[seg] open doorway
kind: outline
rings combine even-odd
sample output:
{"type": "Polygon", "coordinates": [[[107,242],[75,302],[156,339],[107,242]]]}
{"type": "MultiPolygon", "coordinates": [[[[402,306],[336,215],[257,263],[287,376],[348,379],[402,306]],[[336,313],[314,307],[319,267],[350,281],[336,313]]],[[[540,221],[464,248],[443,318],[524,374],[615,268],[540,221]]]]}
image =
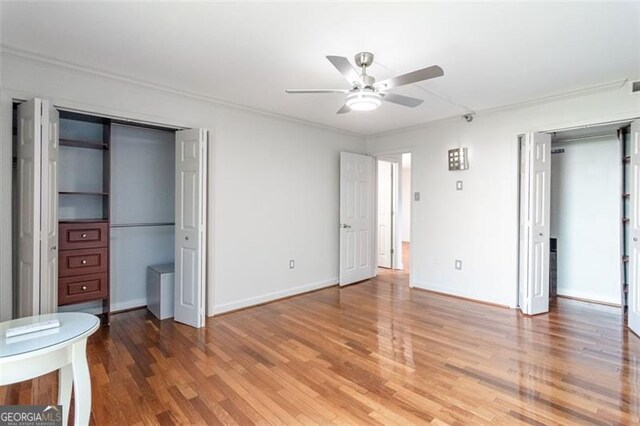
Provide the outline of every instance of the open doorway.
{"type": "Polygon", "coordinates": [[[554,132],[551,141],[550,229],[549,294],[551,298],[558,297],[569,298],[619,307],[626,306],[626,264],[625,241],[627,217],[625,205],[627,201],[625,187],[625,137],[630,127],[617,124],[554,132]]]}
{"type": "MultiPolygon", "coordinates": [[[[633,300],[634,279],[639,257],[628,253],[638,253],[636,246],[638,238],[634,233],[640,217],[637,213],[638,185],[633,183],[637,174],[630,173],[630,165],[637,165],[640,145],[635,142],[636,150],[632,149],[631,139],[637,140],[637,122],[618,122],[542,133],[528,133],[519,137],[520,151],[520,207],[518,307],[526,314],[533,315],[548,312],[550,304],[558,297],[572,298],[588,302],[624,307],[633,300]]],[[[633,308],[634,319],[638,309],[633,308]]]]}
{"type": "Polygon", "coordinates": [[[377,266],[386,270],[409,272],[411,221],[411,152],[391,155],[379,156],[377,160],[377,237],[376,252],[377,266]]]}

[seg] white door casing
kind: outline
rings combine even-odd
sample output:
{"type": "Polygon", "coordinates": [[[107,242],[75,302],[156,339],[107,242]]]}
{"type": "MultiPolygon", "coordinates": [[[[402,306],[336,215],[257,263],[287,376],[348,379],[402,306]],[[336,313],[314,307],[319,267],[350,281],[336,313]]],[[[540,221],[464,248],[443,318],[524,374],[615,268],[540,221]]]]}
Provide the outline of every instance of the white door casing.
{"type": "Polygon", "coordinates": [[[176,132],[176,191],[175,230],[176,234],[175,273],[175,305],[174,320],[198,328],[205,326],[206,262],[206,217],[207,201],[206,197],[207,185],[207,150],[208,132],[204,129],[189,129],[176,132]]]}
{"type": "Polygon", "coordinates": [[[523,313],[532,315],[548,312],[549,306],[549,272],[550,198],[551,135],[542,133],[527,133],[521,140],[521,157],[520,228],[519,306],[523,313]]]}
{"type": "Polygon", "coordinates": [[[517,305],[522,310],[525,305],[527,266],[528,268],[528,257],[529,235],[527,225],[527,217],[529,198],[529,185],[528,181],[529,177],[529,153],[524,135],[518,136],[520,157],[519,184],[519,248],[518,281],[518,296],[517,305]]]}
{"type": "Polygon", "coordinates": [[[375,165],[373,157],[345,152],[341,152],[340,159],[340,258],[339,281],[342,286],[370,278],[375,275],[375,253],[373,237],[374,233],[374,215],[375,165]]]}
{"type": "Polygon", "coordinates": [[[629,293],[628,302],[628,327],[636,334],[640,337],[640,222],[640,119],[631,123],[630,142],[630,177],[629,200],[630,210],[629,233],[629,276],[628,289],[629,293]]]}
{"type": "Polygon", "coordinates": [[[397,161],[392,162],[392,235],[392,244],[393,248],[392,263],[392,269],[403,269],[402,255],[403,251],[401,232],[402,226],[401,202],[402,184],[402,159],[401,155],[397,161]]]}
{"type": "Polygon", "coordinates": [[[41,169],[41,110],[42,100],[37,98],[23,103],[18,106],[17,176],[18,182],[18,258],[17,271],[18,293],[17,297],[18,303],[17,317],[24,317],[39,314],[40,286],[40,219],[41,169]]]}
{"type": "Polygon", "coordinates": [[[377,266],[387,268],[392,268],[392,231],[393,227],[392,214],[392,163],[385,161],[378,161],[377,166],[377,248],[377,257],[378,261],[377,266]]]}

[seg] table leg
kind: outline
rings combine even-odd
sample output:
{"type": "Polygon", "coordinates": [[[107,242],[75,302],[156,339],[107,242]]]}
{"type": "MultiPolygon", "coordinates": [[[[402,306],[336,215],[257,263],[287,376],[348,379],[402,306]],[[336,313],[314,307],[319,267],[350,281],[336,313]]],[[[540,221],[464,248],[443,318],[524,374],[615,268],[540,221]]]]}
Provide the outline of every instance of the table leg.
{"type": "Polygon", "coordinates": [[[69,412],[73,380],[72,364],[68,364],[59,369],[58,374],[58,405],[62,405],[63,419],[63,425],[68,425],[69,412]]]}
{"type": "Polygon", "coordinates": [[[79,426],[85,426],[89,424],[91,409],[91,384],[88,366],[86,356],[86,339],[73,344],[72,353],[72,364],[74,388],[74,397],[75,401],[74,408],[74,425],[79,426]]]}

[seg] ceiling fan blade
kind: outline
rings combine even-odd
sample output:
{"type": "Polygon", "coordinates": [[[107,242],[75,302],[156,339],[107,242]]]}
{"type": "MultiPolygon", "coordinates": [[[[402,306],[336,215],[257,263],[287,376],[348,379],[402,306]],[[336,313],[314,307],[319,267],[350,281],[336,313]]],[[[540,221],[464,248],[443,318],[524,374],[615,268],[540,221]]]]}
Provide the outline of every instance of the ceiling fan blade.
{"type": "Polygon", "coordinates": [[[304,94],[327,93],[340,93],[345,94],[349,93],[349,90],[343,89],[286,89],[285,92],[291,94],[304,94]]]}
{"type": "Polygon", "coordinates": [[[389,102],[393,103],[412,108],[414,108],[422,104],[424,100],[416,98],[390,93],[385,93],[382,98],[383,101],[389,102]]]}
{"type": "Polygon", "coordinates": [[[426,80],[443,76],[444,72],[442,68],[436,65],[411,72],[397,76],[381,81],[375,84],[375,87],[381,90],[388,90],[388,89],[414,83],[426,80]]]}
{"type": "Polygon", "coordinates": [[[338,114],[342,114],[347,113],[351,111],[349,107],[347,105],[343,105],[336,113],[338,114]]]}
{"type": "Polygon", "coordinates": [[[353,67],[347,58],[339,56],[325,56],[332,64],[352,86],[362,85],[362,81],[360,76],[353,67]]]}

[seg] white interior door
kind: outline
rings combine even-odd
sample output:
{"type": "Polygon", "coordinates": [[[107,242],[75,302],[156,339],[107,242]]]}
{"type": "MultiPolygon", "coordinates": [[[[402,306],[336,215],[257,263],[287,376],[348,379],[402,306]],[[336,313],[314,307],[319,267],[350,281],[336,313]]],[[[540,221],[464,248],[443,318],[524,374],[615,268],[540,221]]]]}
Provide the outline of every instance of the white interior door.
{"type": "Polygon", "coordinates": [[[628,304],[628,325],[631,330],[640,336],[640,228],[640,120],[636,120],[631,124],[630,145],[630,208],[629,235],[630,239],[629,244],[629,283],[628,287],[629,291],[628,304]]]}
{"type": "Polygon", "coordinates": [[[357,154],[342,152],[340,158],[340,285],[345,285],[371,278],[375,273],[375,261],[373,240],[374,228],[374,212],[373,203],[375,183],[374,158],[368,156],[357,154]]]}
{"type": "Polygon", "coordinates": [[[58,171],[59,145],[59,112],[54,108],[49,106],[47,101],[43,106],[42,116],[43,128],[47,130],[47,134],[43,136],[42,144],[41,229],[42,236],[41,253],[40,313],[41,314],[53,313],[57,311],[58,291],[58,171]]]}
{"type": "Polygon", "coordinates": [[[18,263],[17,268],[18,296],[18,317],[23,317],[39,314],[40,286],[40,233],[41,159],[41,116],[42,100],[37,98],[23,103],[18,106],[17,176],[19,192],[18,197],[18,263]]]}
{"type": "Polygon", "coordinates": [[[377,188],[378,192],[377,197],[377,255],[379,267],[392,268],[392,234],[393,230],[392,211],[392,184],[393,174],[392,163],[387,161],[378,161],[377,178],[377,188]]]}
{"type": "Polygon", "coordinates": [[[191,129],[176,132],[176,189],[175,232],[176,236],[175,271],[175,305],[174,320],[199,328],[205,326],[206,258],[206,215],[207,201],[206,197],[207,159],[207,148],[208,132],[204,129],[191,129]]]}
{"type": "Polygon", "coordinates": [[[550,209],[550,171],[551,135],[540,133],[528,133],[521,138],[520,240],[520,247],[519,306],[523,313],[531,315],[548,312],[549,306],[549,247],[550,225],[549,221],[550,209]]]}

